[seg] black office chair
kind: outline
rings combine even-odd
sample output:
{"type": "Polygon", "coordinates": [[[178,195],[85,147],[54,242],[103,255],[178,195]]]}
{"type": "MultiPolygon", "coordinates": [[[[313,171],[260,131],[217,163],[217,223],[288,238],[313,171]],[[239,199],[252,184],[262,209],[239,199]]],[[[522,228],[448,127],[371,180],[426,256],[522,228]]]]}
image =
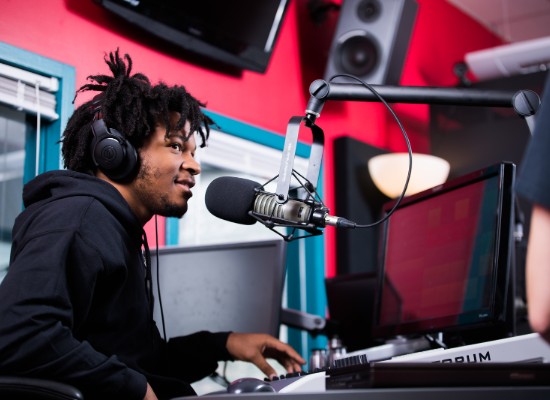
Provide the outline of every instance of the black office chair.
{"type": "Polygon", "coordinates": [[[83,400],[84,398],[81,392],[70,385],[54,381],[42,379],[24,377],[10,376],[0,376],[0,399],[19,400],[83,400]]]}

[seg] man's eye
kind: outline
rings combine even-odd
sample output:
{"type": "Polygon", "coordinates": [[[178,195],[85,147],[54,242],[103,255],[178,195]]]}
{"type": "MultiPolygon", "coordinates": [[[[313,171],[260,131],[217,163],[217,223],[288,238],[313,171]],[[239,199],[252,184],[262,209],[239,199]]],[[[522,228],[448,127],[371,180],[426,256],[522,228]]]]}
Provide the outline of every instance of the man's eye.
{"type": "Polygon", "coordinates": [[[174,149],[178,151],[182,151],[182,145],[178,143],[173,143],[172,142],[171,147],[174,149]]]}

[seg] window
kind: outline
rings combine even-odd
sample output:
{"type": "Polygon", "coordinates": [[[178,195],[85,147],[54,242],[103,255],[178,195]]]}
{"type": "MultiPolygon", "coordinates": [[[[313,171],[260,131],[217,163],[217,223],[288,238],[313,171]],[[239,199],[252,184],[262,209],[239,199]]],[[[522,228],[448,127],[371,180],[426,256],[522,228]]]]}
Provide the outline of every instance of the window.
{"type": "Polygon", "coordinates": [[[60,151],[58,141],[72,109],[71,101],[74,95],[75,72],[73,67],[55,61],[0,42],[0,281],[4,278],[8,264],[11,242],[11,231],[15,218],[22,209],[22,201],[21,197],[23,185],[38,173],[60,167],[60,151]]]}
{"type": "Polygon", "coordinates": [[[21,211],[21,195],[23,184],[23,175],[25,155],[25,114],[0,105],[0,280],[2,279],[6,271],[9,259],[11,240],[11,231],[16,215],[21,211]]]}

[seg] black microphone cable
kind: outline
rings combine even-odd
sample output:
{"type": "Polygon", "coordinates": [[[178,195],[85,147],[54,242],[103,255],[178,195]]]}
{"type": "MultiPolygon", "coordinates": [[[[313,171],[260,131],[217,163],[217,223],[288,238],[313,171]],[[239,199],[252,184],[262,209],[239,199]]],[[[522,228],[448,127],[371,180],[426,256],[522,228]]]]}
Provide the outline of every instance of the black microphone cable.
{"type": "Polygon", "coordinates": [[[362,225],[356,223],[355,228],[367,228],[374,227],[383,223],[389,218],[400,204],[406,193],[410,179],[412,170],[412,149],[409,138],[401,122],[392,108],[380,94],[369,84],[357,77],[347,74],[338,74],[330,77],[329,83],[335,79],[341,77],[350,78],[360,83],[375,95],[385,106],[392,115],[394,119],[397,123],[401,131],[406,143],[409,159],[409,165],[406,180],[402,192],[389,212],[381,219],[373,223],[362,225]]]}
{"type": "Polygon", "coordinates": [[[373,92],[391,113],[401,130],[407,146],[409,158],[409,165],[406,180],[401,194],[392,208],[382,219],[370,224],[362,225],[341,217],[329,215],[329,210],[315,189],[315,185],[293,168],[290,175],[298,182],[299,186],[290,189],[295,192],[296,198],[281,199],[279,194],[266,192],[265,187],[279,177],[279,174],[267,181],[263,185],[249,180],[237,178],[216,178],[209,186],[205,198],[207,208],[213,215],[231,222],[249,225],[259,222],[280,236],[286,241],[290,241],[322,234],[322,230],[326,225],[349,229],[374,227],[384,222],[390,217],[400,204],[406,193],[412,172],[412,150],[409,138],[401,122],[393,110],[377,91],[368,84],[353,76],[344,74],[332,76],[331,81],[339,77],[346,77],[356,80],[373,92]],[[284,204],[288,201],[293,202],[287,210],[290,214],[286,216],[284,204]],[[302,203],[307,210],[311,210],[311,214],[304,213],[300,205],[294,203],[302,203]],[[290,228],[290,233],[279,232],[276,228],[290,228]],[[296,237],[297,230],[307,232],[296,237]],[[240,186],[242,193],[237,190],[240,186]],[[227,205],[227,201],[232,204],[227,205]]]}
{"type": "Polygon", "coordinates": [[[158,229],[158,223],[157,216],[155,213],[155,236],[156,246],[155,250],[156,260],[156,275],[157,287],[158,299],[160,314],[163,333],[163,337],[165,342],[167,341],[166,328],[164,315],[162,301],[160,282],[160,277],[159,256],[159,252],[158,229]]]}

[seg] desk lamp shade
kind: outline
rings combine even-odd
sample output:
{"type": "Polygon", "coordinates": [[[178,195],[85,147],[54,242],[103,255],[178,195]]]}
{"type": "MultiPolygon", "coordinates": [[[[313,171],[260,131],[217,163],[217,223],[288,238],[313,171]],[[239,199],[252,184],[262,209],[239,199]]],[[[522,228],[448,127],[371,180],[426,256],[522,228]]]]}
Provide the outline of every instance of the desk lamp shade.
{"type": "MultiPolygon", "coordinates": [[[[376,156],[368,160],[368,170],[373,181],[380,191],[390,198],[396,198],[401,194],[407,175],[409,160],[408,153],[389,153],[376,156]]],[[[432,155],[413,153],[413,163],[411,176],[406,194],[408,196],[439,185],[444,183],[449,175],[450,165],[446,160],[432,155]]]]}

